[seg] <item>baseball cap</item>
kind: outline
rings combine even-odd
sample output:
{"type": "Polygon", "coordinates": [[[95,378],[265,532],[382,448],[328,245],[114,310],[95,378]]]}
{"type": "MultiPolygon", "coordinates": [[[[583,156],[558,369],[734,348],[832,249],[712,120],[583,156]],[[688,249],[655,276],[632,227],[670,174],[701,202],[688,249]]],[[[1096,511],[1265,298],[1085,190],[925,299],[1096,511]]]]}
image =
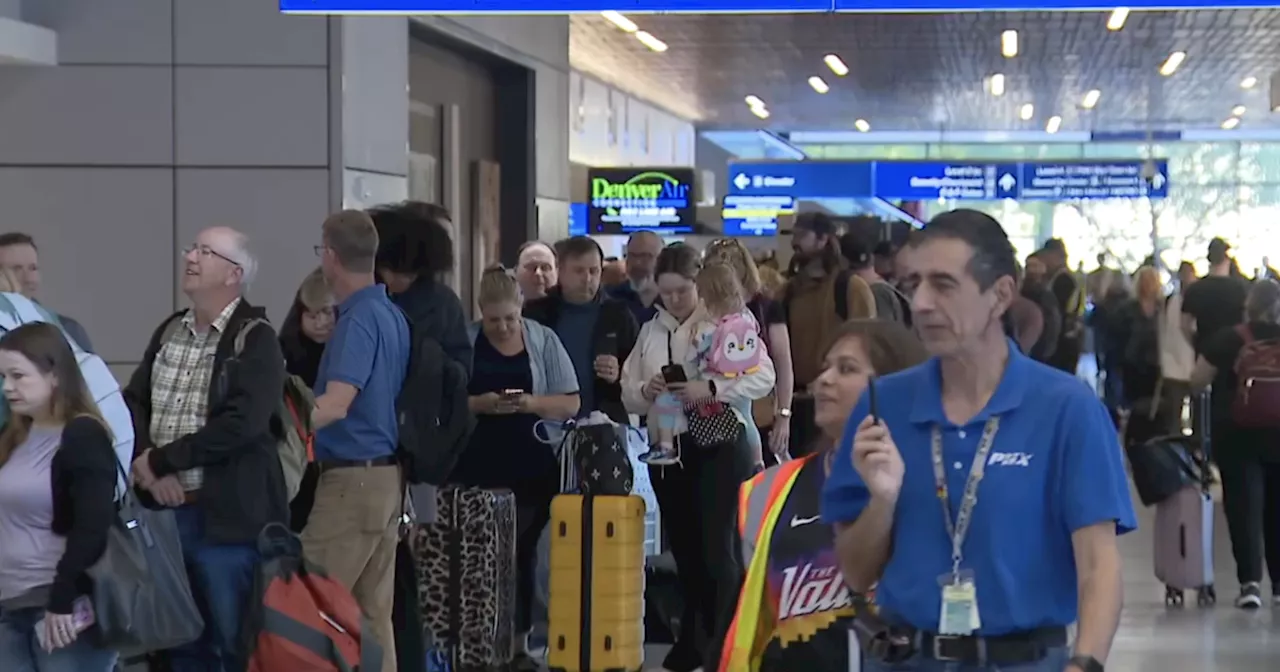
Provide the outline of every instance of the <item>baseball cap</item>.
{"type": "Polygon", "coordinates": [[[1215,237],[1208,243],[1208,255],[1212,256],[1220,254],[1224,255],[1231,250],[1231,247],[1227,241],[1220,237],[1215,237]]]}

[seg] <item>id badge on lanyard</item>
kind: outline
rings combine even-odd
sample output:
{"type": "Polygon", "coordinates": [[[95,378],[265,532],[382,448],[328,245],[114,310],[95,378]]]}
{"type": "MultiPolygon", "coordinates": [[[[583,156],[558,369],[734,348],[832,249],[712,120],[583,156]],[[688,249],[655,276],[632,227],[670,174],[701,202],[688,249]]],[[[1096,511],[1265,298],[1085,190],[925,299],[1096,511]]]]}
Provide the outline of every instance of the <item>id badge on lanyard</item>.
{"type": "Polygon", "coordinates": [[[952,570],[938,578],[941,594],[941,604],[938,635],[969,635],[981,628],[981,620],[976,595],[976,587],[973,571],[963,568],[963,547],[977,502],[978,487],[985,474],[986,461],[991,451],[999,424],[999,417],[992,417],[987,421],[970,469],[958,511],[953,520],[944,461],[942,432],[938,426],[933,428],[931,438],[931,452],[937,495],[942,506],[944,522],[951,542],[952,570]]]}

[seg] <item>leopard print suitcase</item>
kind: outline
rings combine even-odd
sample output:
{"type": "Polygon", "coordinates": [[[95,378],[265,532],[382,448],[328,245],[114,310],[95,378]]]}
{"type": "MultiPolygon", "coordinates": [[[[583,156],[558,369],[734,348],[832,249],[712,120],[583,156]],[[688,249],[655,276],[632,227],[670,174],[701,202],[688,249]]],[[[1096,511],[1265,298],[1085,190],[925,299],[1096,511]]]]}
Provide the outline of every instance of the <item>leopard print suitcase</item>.
{"type": "Polygon", "coordinates": [[[508,665],[515,655],[516,548],[516,505],[514,496],[509,490],[445,487],[437,491],[437,522],[415,526],[409,534],[416,567],[419,606],[426,635],[430,638],[432,649],[450,659],[454,670],[485,670],[508,665]]]}

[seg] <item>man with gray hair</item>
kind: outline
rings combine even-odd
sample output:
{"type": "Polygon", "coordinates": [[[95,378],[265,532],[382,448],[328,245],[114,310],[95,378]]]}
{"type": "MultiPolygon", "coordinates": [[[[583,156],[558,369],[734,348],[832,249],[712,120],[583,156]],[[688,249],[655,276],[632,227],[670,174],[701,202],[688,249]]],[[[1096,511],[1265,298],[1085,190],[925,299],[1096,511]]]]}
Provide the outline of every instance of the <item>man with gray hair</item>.
{"type": "Polygon", "coordinates": [[[256,537],[267,523],[288,523],[286,487],[270,423],[281,397],[285,379],[284,360],[276,333],[266,321],[265,309],[250,305],[243,295],[258,268],[245,235],[228,227],[206,228],[183,252],[181,286],[192,306],[170,316],[155,331],[139,365],[123,393],[133,415],[136,442],[132,474],[143,503],[174,508],[184,558],[206,629],[201,639],[169,652],[173,671],[244,671],[249,658],[240,635],[258,560],[256,537]]]}

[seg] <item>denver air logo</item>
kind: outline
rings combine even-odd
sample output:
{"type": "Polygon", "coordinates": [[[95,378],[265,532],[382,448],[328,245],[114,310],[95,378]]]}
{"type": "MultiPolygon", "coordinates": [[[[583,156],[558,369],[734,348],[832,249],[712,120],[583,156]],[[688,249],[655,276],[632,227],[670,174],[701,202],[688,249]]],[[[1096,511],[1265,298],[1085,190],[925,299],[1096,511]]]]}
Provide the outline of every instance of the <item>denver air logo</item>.
{"type": "Polygon", "coordinates": [[[688,204],[690,185],[684,183],[667,173],[659,171],[648,171],[633,176],[621,183],[615,183],[604,177],[594,177],[591,181],[591,198],[596,207],[605,207],[608,215],[618,215],[618,208],[632,207],[639,208],[684,207],[688,204]]]}

